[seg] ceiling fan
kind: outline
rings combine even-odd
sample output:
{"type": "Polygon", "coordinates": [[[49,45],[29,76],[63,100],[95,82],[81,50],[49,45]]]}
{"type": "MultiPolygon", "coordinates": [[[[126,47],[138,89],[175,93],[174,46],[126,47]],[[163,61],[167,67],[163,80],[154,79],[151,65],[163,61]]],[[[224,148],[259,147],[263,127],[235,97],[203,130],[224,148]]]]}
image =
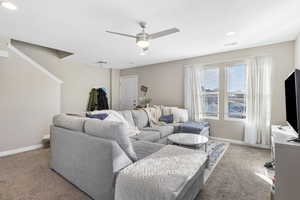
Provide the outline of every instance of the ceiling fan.
{"type": "Polygon", "coordinates": [[[141,55],[144,55],[145,53],[149,48],[150,42],[148,41],[155,39],[169,35],[181,31],[177,28],[173,28],[161,31],[156,33],[150,34],[149,34],[145,32],[145,28],[147,27],[147,23],[145,22],[139,22],[139,24],[142,30],[143,31],[135,35],[133,35],[121,33],[110,31],[105,31],[108,33],[119,35],[136,39],[136,45],[142,48],[142,52],[141,55]]]}

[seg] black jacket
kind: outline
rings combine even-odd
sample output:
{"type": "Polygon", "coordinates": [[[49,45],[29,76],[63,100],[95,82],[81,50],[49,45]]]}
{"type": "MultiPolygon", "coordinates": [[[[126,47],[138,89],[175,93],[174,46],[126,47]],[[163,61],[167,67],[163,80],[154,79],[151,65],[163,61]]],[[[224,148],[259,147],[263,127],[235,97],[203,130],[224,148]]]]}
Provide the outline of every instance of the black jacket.
{"type": "Polygon", "coordinates": [[[109,109],[107,95],[105,91],[101,88],[97,89],[93,88],[90,93],[89,101],[88,104],[87,111],[101,110],[105,110],[109,109]]]}
{"type": "Polygon", "coordinates": [[[107,110],[109,109],[107,95],[105,91],[101,88],[97,91],[99,92],[98,97],[98,110],[107,110]]]}

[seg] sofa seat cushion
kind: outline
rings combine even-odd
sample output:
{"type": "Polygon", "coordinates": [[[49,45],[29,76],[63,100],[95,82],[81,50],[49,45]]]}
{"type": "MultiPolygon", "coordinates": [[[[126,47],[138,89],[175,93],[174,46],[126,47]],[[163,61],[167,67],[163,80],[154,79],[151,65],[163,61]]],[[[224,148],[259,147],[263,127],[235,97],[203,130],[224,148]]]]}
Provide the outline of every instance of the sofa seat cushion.
{"type": "Polygon", "coordinates": [[[135,121],[135,126],[136,126],[140,129],[144,128],[144,127],[148,126],[149,122],[149,121],[147,113],[143,110],[132,110],[131,112],[133,117],[134,123],[135,121]]]}
{"type": "Polygon", "coordinates": [[[142,129],[142,130],[149,131],[156,131],[160,132],[160,138],[162,138],[174,133],[174,126],[164,125],[163,126],[153,127],[147,127],[142,129]]]}
{"type": "Polygon", "coordinates": [[[166,145],[160,144],[144,141],[135,141],[131,144],[133,144],[134,151],[136,152],[138,160],[145,158],[145,157],[150,155],[158,151],[166,145]]]}
{"type": "Polygon", "coordinates": [[[54,126],[71,130],[76,131],[83,132],[84,128],[84,125],[85,121],[87,118],[70,115],[63,114],[59,114],[59,115],[54,116],[53,121],[54,126]]]}
{"type": "Polygon", "coordinates": [[[105,139],[116,141],[123,150],[132,161],[136,161],[137,157],[132,145],[132,144],[129,138],[128,133],[129,130],[124,123],[103,120],[91,119],[87,119],[85,123],[85,132],[89,135],[102,138],[105,139]]]}
{"type": "Polygon", "coordinates": [[[144,141],[155,142],[159,140],[160,138],[160,132],[156,131],[152,131],[148,130],[150,131],[140,131],[142,132],[134,136],[131,136],[131,138],[133,138],[140,141],[140,140],[144,141]]]}
{"type": "Polygon", "coordinates": [[[167,145],[169,143],[168,138],[169,137],[166,137],[162,138],[155,143],[167,145]]]}

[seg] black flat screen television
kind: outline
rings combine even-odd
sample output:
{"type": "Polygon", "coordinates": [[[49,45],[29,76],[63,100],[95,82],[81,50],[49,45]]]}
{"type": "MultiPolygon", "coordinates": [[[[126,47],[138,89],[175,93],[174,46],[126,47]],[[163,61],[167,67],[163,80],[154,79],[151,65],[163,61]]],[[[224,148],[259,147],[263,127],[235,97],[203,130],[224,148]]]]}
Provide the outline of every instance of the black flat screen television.
{"type": "Polygon", "coordinates": [[[295,70],[285,81],[285,87],[286,107],[286,119],[290,126],[298,133],[298,139],[294,140],[296,141],[300,141],[299,133],[300,129],[300,79],[300,70],[295,70]]]}

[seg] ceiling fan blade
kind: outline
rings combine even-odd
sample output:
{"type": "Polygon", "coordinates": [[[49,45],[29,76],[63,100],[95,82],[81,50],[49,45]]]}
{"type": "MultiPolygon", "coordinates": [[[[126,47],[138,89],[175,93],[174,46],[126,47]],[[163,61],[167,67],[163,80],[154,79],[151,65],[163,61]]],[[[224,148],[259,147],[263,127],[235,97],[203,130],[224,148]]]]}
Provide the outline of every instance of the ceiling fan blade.
{"type": "Polygon", "coordinates": [[[159,32],[151,34],[149,36],[150,39],[154,39],[165,36],[175,33],[181,31],[177,28],[172,28],[170,29],[169,29],[159,32]]]}
{"type": "Polygon", "coordinates": [[[135,38],[136,40],[136,36],[122,33],[115,32],[109,31],[105,31],[108,33],[119,35],[127,37],[135,38]]]}

